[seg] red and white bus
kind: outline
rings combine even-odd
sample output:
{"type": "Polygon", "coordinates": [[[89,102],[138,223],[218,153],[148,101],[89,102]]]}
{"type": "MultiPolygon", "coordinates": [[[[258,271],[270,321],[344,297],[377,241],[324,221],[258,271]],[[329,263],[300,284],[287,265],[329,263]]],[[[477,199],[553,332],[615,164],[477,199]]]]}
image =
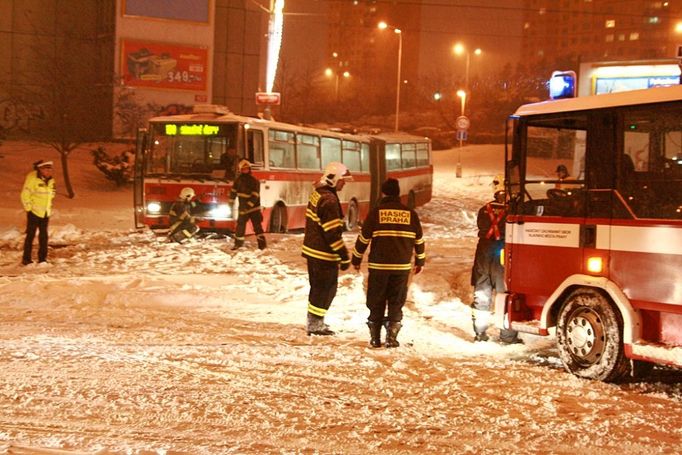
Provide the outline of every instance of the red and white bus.
{"type": "Polygon", "coordinates": [[[184,186],[193,188],[197,196],[197,223],[202,229],[229,232],[235,229],[237,207],[227,203],[233,180],[221,162],[221,156],[231,148],[236,149],[238,157],[248,159],[252,164],[253,175],[261,181],[261,200],[266,231],[277,233],[304,227],[305,213],[313,182],[319,180],[322,170],[329,162],[341,161],[349,168],[354,178],[339,194],[349,230],[355,228],[368,212],[371,204],[379,199],[381,183],[389,176],[397,178],[401,181],[401,199],[413,208],[430,201],[432,193],[431,143],[429,139],[405,134],[349,134],[236,115],[224,107],[212,105],[197,105],[192,114],[151,118],[147,129],[139,131],[136,161],[134,201],[137,226],[166,229],[169,225],[168,211],[184,186]]]}
{"type": "Polygon", "coordinates": [[[627,92],[549,101],[522,106],[509,119],[505,181],[510,207],[506,226],[505,267],[506,293],[497,295],[495,309],[496,326],[545,336],[555,331],[559,353],[567,370],[581,377],[614,382],[629,373],[639,376],[655,364],[682,367],[682,85],[627,92]],[[560,181],[554,172],[563,163],[572,176],[560,181]]]}

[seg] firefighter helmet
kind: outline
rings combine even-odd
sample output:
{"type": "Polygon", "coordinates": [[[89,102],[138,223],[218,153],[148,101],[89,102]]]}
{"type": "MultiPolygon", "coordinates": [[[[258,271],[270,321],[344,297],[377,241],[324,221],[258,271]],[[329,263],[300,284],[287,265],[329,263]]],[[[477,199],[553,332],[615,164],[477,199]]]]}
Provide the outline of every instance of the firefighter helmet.
{"type": "Polygon", "coordinates": [[[243,159],[239,161],[238,166],[238,171],[241,172],[243,168],[248,167],[250,170],[251,166],[251,164],[247,159],[243,159]]]}
{"type": "Polygon", "coordinates": [[[496,175],[493,179],[491,183],[492,188],[493,186],[493,191],[496,192],[502,190],[504,190],[504,177],[501,175],[496,175]]]}
{"type": "Polygon", "coordinates": [[[179,194],[181,200],[189,201],[195,197],[195,192],[193,188],[189,187],[186,187],[181,190],[180,195],[179,194]]]}
{"type": "Polygon", "coordinates": [[[347,167],[343,164],[339,162],[331,162],[326,166],[323,174],[320,180],[320,183],[327,185],[331,187],[335,187],[338,181],[342,179],[348,181],[352,181],[352,176],[350,172],[347,167]]]}

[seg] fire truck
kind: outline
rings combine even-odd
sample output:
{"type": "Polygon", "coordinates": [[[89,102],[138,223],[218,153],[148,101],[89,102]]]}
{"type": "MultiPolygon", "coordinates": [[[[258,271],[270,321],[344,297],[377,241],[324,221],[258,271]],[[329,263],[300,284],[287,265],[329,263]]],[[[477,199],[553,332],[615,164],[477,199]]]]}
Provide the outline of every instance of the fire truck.
{"type": "Polygon", "coordinates": [[[541,336],[555,335],[560,357],[566,369],[579,377],[613,382],[630,375],[645,375],[655,364],[682,368],[682,85],[575,98],[561,98],[522,106],[509,118],[507,130],[505,184],[509,206],[504,253],[506,292],[498,294],[495,301],[495,325],[541,336]],[[562,165],[570,174],[556,174],[562,165]]]}

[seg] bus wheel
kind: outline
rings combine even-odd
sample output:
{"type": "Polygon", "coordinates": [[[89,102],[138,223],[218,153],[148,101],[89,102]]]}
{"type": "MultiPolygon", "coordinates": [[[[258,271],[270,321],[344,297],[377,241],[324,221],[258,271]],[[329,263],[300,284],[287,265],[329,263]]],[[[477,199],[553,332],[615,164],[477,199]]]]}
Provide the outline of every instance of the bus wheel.
{"type": "Polygon", "coordinates": [[[347,229],[351,231],[355,230],[358,226],[359,211],[357,201],[351,200],[348,205],[346,217],[346,223],[347,229]]]}
{"type": "Polygon", "coordinates": [[[407,204],[408,208],[412,209],[416,208],[416,196],[414,192],[415,191],[410,191],[408,195],[408,197],[407,204]]]}
{"type": "Polygon", "coordinates": [[[560,310],[557,328],[557,339],[559,354],[566,369],[579,377],[613,383],[628,373],[630,364],[624,353],[622,338],[623,326],[621,316],[601,293],[592,289],[578,289],[569,296],[560,310]]]}
{"type": "Polygon", "coordinates": [[[286,233],[286,228],[287,220],[286,207],[281,204],[277,204],[272,208],[270,220],[270,224],[269,233],[286,233]]]}

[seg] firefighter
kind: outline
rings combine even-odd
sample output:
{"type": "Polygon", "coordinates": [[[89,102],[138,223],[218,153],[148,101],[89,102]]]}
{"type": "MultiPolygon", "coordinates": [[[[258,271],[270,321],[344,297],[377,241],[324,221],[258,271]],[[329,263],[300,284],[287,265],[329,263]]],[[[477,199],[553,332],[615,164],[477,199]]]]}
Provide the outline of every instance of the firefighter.
{"type": "Polygon", "coordinates": [[[262,250],[266,248],[266,240],[262,225],[263,218],[261,210],[260,195],[260,182],[251,174],[251,164],[247,159],[242,159],[238,165],[239,175],[235,180],[229,198],[231,204],[237,196],[239,203],[239,209],[233,251],[244,246],[246,226],[246,222],[250,220],[257,239],[258,248],[262,250]]]}
{"type": "Polygon", "coordinates": [[[370,345],[376,348],[381,347],[381,328],[384,323],[387,330],[385,348],[399,347],[397,337],[402,325],[402,309],[407,296],[409,273],[413,269],[415,275],[421,272],[425,262],[425,246],[422,229],[417,213],[403,205],[400,200],[400,189],[398,180],[389,177],[382,185],[381,189],[384,196],[379,202],[378,206],[371,210],[362,226],[362,230],[357,239],[352,254],[352,265],[359,271],[364,253],[371,242],[368,264],[369,272],[366,304],[370,311],[367,323],[370,334],[370,345]],[[414,268],[411,262],[413,250],[415,255],[414,268]]]}
{"type": "MultiPolygon", "coordinates": [[[[505,193],[502,188],[502,176],[496,176],[493,182],[494,190],[494,200],[487,203],[478,210],[477,222],[479,239],[476,249],[474,262],[472,270],[471,283],[474,287],[474,295],[472,307],[472,316],[475,341],[488,341],[489,337],[486,333],[490,323],[494,292],[504,292],[504,271],[500,256],[504,246],[504,233],[506,216],[505,193]]],[[[520,343],[517,332],[509,329],[501,329],[499,341],[506,344],[520,343]]]]}
{"type": "Polygon", "coordinates": [[[192,216],[192,211],[195,206],[194,197],[195,199],[195,191],[190,187],[184,187],[181,191],[177,199],[170,208],[169,215],[170,226],[169,233],[169,239],[178,243],[182,243],[193,237],[199,231],[199,227],[196,224],[194,216],[192,216]]]}
{"type": "Polygon", "coordinates": [[[33,170],[26,175],[20,198],[27,215],[26,237],[24,243],[22,265],[28,265],[32,263],[32,248],[36,230],[39,231],[39,239],[38,260],[41,265],[47,264],[48,242],[48,226],[52,208],[52,202],[56,194],[54,179],[52,175],[53,162],[41,160],[33,163],[33,170]]]}
{"type": "Polygon", "coordinates": [[[350,267],[349,254],[342,237],[344,229],[343,213],[337,193],[343,189],[345,182],[352,180],[350,172],[344,164],[337,162],[332,162],[327,165],[321,178],[315,185],[307,204],[305,231],[302,250],[302,256],[306,258],[310,287],[307,314],[307,335],[334,335],[333,331],[324,322],[324,318],[336,294],[339,268],[344,271],[350,267]]]}

